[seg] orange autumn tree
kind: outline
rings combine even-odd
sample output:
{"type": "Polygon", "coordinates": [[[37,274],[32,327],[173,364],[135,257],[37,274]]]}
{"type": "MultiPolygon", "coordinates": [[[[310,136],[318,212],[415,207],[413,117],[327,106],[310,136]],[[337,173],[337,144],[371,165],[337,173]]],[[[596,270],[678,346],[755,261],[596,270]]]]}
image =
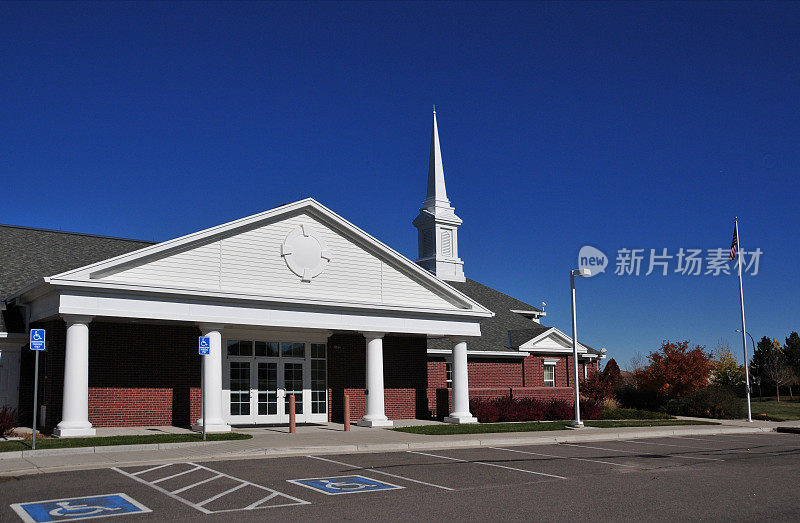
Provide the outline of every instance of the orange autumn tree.
{"type": "Polygon", "coordinates": [[[688,341],[674,343],[665,340],[659,350],[651,352],[647,357],[649,365],[637,371],[635,377],[641,388],[655,392],[659,396],[665,399],[670,399],[682,396],[708,387],[712,368],[712,355],[706,352],[702,346],[696,346],[690,350],[688,341]]]}

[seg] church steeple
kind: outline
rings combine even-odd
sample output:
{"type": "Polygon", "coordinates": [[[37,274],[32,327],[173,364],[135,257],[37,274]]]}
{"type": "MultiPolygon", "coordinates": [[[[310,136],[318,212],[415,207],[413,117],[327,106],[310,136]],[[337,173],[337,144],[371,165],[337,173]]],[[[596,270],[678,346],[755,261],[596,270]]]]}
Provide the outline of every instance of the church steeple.
{"type": "Polygon", "coordinates": [[[463,262],[458,256],[457,230],[462,221],[456,214],[447,197],[436,114],[434,107],[426,198],[420,213],[412,224],[418,229],[419,251],[418,264],[441,279],[451,281],[465,281],[463,262]]]}
{"type": "Polygon", "coordinates": [[[440,145],[439,141],[438,130],[435,108],[434,105],[433,116],[432,129],[427,187],[427,194],[426,199],[423,205],[427,207],[438,202],[443,205],[449,206],[449,200],[447,199],[440,145]]]}

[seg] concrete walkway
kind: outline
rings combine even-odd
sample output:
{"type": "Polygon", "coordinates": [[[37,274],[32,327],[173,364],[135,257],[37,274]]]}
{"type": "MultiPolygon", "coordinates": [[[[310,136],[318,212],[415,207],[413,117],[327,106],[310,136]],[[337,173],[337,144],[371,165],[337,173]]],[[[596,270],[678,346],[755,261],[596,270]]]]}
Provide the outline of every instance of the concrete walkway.
{"type": "MultiPolygon", "coordinates": [[[[252,434],[253,439],[233,441],[136,445],[57,449],[0,453],[0,476],[8,476],[85,469],[94,469],[136,464],[155,464],[194,461],[207,461],[273,457],[278,456],[346,453],[503,445],[523,445],[612,440],[680,435],[703,435],[771,432],[779,425],[800,427],[800,421],[779,423],[758,421],[754,422],[724,420],[718,425],[613,428],[587,428],[578,430],[433,436],[354,426],[346,433],[341,424],[299,426],[296,434],[288,434],[288,427],[237,428],[237,432],[252,434]]],[[[175,430],[167,427],[135,428],[143,434],[154,434],[175,430]]],[[[113,435],[116,429],[102,430],[102,435],[113,435]]],[[[124,434],[129,434],[135,429],[125,429],[124,434]]]]}

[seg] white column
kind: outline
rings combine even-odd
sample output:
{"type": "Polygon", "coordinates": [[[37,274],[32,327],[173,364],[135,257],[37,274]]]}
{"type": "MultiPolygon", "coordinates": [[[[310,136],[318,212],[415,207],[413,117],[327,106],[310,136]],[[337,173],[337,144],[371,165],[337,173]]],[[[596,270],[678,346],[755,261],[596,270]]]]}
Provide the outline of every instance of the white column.
{"type": "Polygon", "coordinates": [[[383,349],[382,340],[384,333],[372,332],[363,332],[367,341],[366,354],[366,388],[365,393],[366,407],[364,417],[358,421],[358,426],[371,427],[388,427],[393,426],[393,422],[388,419],[385,414],[384,403],[383,349]]]}
{"type": "MultiPolygon", "coordinates": [[[[223,418],[222,399],[222,348],[221,325],[200,324],[202,335],[210,338],[210,351],[208,355],[200,356],[205,378],[202,391],[204,399],[206,415],[206,432],[230,432],[231,428],[223,418]]],[[[201,432],[203,420],[202,416],[192,428],[201,432]]]]}
{"type": "Polygon", "coordinates": [[[469,411],[469,396],[468,375],[467,352],[467,342],[462,339],[455,339],[452,351],[452,382],[453,410],[448,417],[444,418],[444,422],[457,424],[470,423],[477,423],[478,421],[469,411]]]}
{"type": "Polygon", "coordinates": [[[89,346],[89,330],[88,325],[93,318],[89,316],[76,316],[66,315],[62,318],[67,322],[62,411],[62,420],[55,429],[54,434],[59,437],[93,436],[97,433],[88,420],[88,368],[89,346]]]}

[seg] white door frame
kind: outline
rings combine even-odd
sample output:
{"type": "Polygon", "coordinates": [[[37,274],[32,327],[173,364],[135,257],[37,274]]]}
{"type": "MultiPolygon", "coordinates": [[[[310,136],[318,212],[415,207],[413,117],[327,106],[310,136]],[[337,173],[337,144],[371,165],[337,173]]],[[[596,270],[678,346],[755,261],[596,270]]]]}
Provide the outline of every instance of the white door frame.
{"type": "Polygon", "coordinates": [[[295,396],[297,408],[296,421],[300,423],[310,422],[323,423],[328,421],[327,386],[326,380],[326,407],[323,413],[312,414],[311,365],[311,344],[327,344],[328,332],[305,333],[301,332],[282,333],[259,330],[229,329],[223,333],[222,347],[223,355],[223,381],[222,385],[223,417],[227,423],[234,425],[285,424],[289,422],[288,406],[285,406],[285,364],[301,364],[303,383],[301,397],[295,396]],[[304,343],[304,357],[288,356],[227,356],[228,340],[241,340],[286,343],[304,343]],[[250,385],[249,415],[231,415],[230,366],[236,362],[249,362],[250,385]],[[258,415],[258,363],[277,363],[277,413],[273,415],[258,415]]]}

